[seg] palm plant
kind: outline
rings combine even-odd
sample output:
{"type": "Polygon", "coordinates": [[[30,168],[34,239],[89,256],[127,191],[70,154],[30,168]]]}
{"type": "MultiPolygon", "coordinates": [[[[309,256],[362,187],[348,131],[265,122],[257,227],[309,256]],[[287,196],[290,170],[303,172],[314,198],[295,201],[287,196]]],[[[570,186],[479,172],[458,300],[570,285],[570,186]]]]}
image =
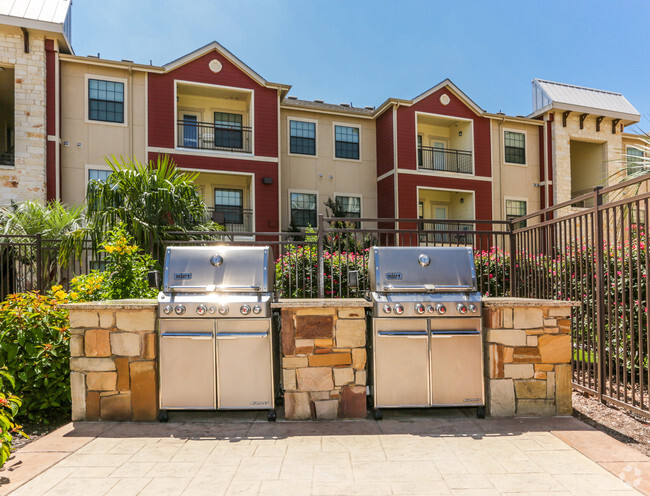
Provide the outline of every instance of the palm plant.
{"type": "Polygon", "coordinates": [[[191,237],[187,231],[212,231],[219,230],[220,226],[208,220],[206,208],[194,184],[198,176],[197,172],[182,172],[168,155],[159,155],[157,160],[144,164],[136,159],[111,157],[105,159],[112,171],[111,175],[104,181],[89,180],[86,198],[88,223],[85,228],[75,233],[70,237],[77,249],[83,240],[90,239],[94,247],[99,244],[105,233],[122,224],[135,239],[136,244],[159,261],[162,260],[165,241],[172,239],[187,239],[191,237]]]}

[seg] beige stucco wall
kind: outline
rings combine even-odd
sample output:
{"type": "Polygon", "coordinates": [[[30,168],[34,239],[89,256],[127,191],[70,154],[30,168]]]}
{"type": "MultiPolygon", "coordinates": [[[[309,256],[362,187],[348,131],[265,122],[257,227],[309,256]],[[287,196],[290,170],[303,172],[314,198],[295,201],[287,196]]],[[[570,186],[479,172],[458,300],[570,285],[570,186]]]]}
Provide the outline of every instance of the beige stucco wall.
{"type": "Polygon", "coordinates": [[[113,155],[135,157],[142,161],[146,160],[145,150],[146,116],[146,74],[142,72],[85,63],[61,61],[61,156],[62,198],[64,202],[71,204],[83,204],[88,176],[88,169],[106,169],[105,157],[113,155]],[[125,124],[91,121],[87,119],[88,77],[124,82],[125,98],[124,114],[125,124]]]}
{"type": "Polygon", "coordinates": [[[0,66],[13,68],[15,72],[14,99],[15,147],[15,166],[0,166],[0,205],[29,200],[44,202],[46,197],[45,175],[46,171],[46,86],[45,35],[36,31],[30,31],[29,53],[24,53],[24,40],[19,28],[7,26],[0,26],[0,66]]]}
{"type": "Polygon", "coordinates": [[[252,194],[251,189],[252,175],[244,174],[240,174],[200,173],[195,183],[207,207],[214,207],[214,188],[242,189],[243,193],[243,209],[249,209],[253,207],[251,202],[252,194]]]}
{"type": "MultiPolygon", "coordinates": [[[[491,124],[491,144],[493,171],[493,217],[496,221],[505,219],[505,199],[520,200],[527,200],[527,212],[531,213],[540,209],[540,188],[533,185],[541,183],[540,173],[539,126],[533,123],[529,124],[521,121],[492,119],[491,124]],[[523,132],[526,136],[526,165],[505,163],[504,150],[504,131],[523,132]]],[[[529,224],[535,222],[530,220],[529,224]]]]}
{"type": "Polygon", "coordinates": [[[361,216],[373,218],[377,216],[376,136],[375,124],[373,120],[340,115],[295,110],[281,108],[280,134],[281,160],[280,164],[281,182],[281,228],[287,228],[290,221],[289,204],[289,192],[318,192],[317,213],[327,215],[325,203],[329,197],[337,195],[361,196],[361,216]],[[307,120],[316,121],[316,156],[289,155],[289,120],[307,120]],[[360,126],[360,160],[334,159],[334,124],[360,126]]]}
{"type": "Polygon", "coordinates": [[[222,112],[242,114],[243,118],[242,126],[251,126],[250,114],[249,110],[252,93],[241,91],[230,91],[197,85],[183,84],[177,84],[177,119],[182,119],[184,113],[197,114],[199,122],[205,122],[210,123],[214,122],[214,112],[222,112]]]}

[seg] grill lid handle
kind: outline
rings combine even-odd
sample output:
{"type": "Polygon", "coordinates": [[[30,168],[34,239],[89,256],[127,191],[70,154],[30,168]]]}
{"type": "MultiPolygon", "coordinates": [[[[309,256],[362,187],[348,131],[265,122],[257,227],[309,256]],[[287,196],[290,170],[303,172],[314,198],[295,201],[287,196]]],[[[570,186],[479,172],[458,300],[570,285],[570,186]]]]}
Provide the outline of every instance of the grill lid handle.
{"type": "Polygon", "coordinates": [[[458,285],[435,285],[431,284],[417,285],[394,285],[386,284],[382,287],[387,291],[394,290],[404,290],[414,292],[436,292],[438,291],[453,292],[475,291],[474,286],[468,285],[456,286],[458,285]]]}

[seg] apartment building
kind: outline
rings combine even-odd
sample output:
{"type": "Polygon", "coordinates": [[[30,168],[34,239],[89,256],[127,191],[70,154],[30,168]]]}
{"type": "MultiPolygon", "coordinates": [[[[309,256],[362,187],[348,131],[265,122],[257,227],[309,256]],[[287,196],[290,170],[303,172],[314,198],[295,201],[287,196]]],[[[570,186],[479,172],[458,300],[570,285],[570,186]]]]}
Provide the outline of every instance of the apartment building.
{"type": "Polygon", "coordinates": [[[104,158],[115,154],[153,161],[161,154],[170,155],[182,169],[200,172],[196,184],[215,220],[236,231],[273,232],[316,224],[317,214],[326,213],[325,201],[332,198],[350,217],[459,220],[451,229],[470,229],[467,219],[498,220],[511,218],[572,199],[607,181],[627,154],[633,159],[645,151],[638,137],[623,130],[641,119],[638,112],[621,94],[541,80],[533,80],[533,111],[527,117],[487,113],[448,78],[413,99],[390,98],[376,107],[357,108],[350,105],[301,100],[290,95],[291,85],[269,82],[215,41],[161,67],[73,54],[69,39],[70,0],[16,0],[0,7],[0,205],[32,198],[41,201],[59,198],[70,204],[82,204],[89,179],[105,179],[110,172],[104,158]]]}

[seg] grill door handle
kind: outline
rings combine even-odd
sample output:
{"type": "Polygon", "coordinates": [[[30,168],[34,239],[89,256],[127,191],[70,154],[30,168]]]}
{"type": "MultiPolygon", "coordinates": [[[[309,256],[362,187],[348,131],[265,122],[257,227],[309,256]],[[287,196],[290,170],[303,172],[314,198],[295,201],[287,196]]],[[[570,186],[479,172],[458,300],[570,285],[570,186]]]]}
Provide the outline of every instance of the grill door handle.
{"type": "Polygon", "coordinates": [[[418,338],[427,338],[427,331],[379,331],[377,335],[384,337],[397,337],[418,338]]]}
{"type": "Polygon", "coordinates": [[[448,338],[456,336],[471,336],[478,335],[481,333],[478,331],[450,331],[438,332],[432,331],[430,336],[437,338],[448,338]]]}
{"type": "Polygon", "coordinates": [[[217,339],[229,339],[250,338],[257,338],[264,337],[268,336],[269,332],[257,332],[253,333],[225,333],[217,334],[217,339]]]}
{"type": "Polygon", "coordinates": [[[166,332],[162,333],[161,337],[168,338],[180,338],[201,339],[205,340],[214,338],[212,333],[201,333],[179,332],[166,332]]]}

